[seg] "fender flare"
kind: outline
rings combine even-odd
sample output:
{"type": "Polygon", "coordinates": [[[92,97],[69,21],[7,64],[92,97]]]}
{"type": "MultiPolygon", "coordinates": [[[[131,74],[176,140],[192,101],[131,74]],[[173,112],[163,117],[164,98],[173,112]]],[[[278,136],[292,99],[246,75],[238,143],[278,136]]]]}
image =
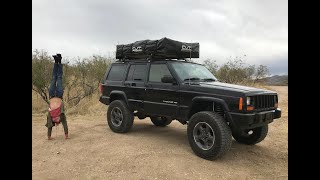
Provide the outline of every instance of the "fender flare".
{"type": "Polygon", "coordinates": [[[196,102],[202,101],[206,101],[218,103],[221,105],[224,111],[227,121],[229,121],[230,125],[232,126],[230,126],[233,130],[234,126],[233,127],[234,123],[234,122],[229,112],[230,110],[226,102],[222,99],[213,97],[203,96],[197,96],[192,99],[192,103],[191,107],[189,111],[188,117],[190,117],[190,114],[193,107],[196,102]]]}
{"type": "Polygon", "coordinates": [[[222,105],[223,108],[225,112],[229,112],[230,110],[228,106],[224,100],[222,99],[217,98],[213,97],[200,96],[196,96],[198,97],[194,97],[192,100],[192,103],[191,108],[192,110],[192,108],[195,103],[195,102],[202,101],[209,101],[216,102],[222,105]]]}
{"type": "Polygon", "coordinates": [[[109,103],[111,103],[111,97],[114,95],[119,95],[123,97],[125,101],[125,102],[128,106],[129,107],[130,107],[129,104],[126,94],[122,91],[114,90],[115,91],[111,91],[110,95],[109,98],[110,96],[109,103]]]}

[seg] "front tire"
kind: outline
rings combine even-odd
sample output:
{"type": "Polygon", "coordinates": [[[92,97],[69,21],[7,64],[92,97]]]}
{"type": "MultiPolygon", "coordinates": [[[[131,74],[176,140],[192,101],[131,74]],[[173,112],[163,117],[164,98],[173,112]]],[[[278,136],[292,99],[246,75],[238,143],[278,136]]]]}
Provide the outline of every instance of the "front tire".
{"type": "Polygon", "coordinates": [[[264,140],[268,133],[268,125],[266,125],[264,126],[251,129],[245,130],[239,133],[240,132],[233,133],[233,136],[236,141],[242,144],[253,145],[258,143],[264,140]]]}
{"type": "Polygon", "coordinates": [[[229,127],[224,120],[219,114],[209,111],[202,111],[204,112],[199,112],[195,114],[190,118],[189,123],[187,129],[188,140],[190,145],[192,149],[196,155],[205,159],[212,160],[216,159],[220,157],[226,153],[231,147],[232,143],[232,136],[231,131],[229,127]]]}
{"type": "Polygon", "coordinates": [[[117,133],[124,133],[128,132],[131,128],[133,124],[134,116],[133,117],[133,112],[130,111],[126,103],[120,100],[115,100],[110,103],[107,113],[107,121],[109,126],[111,130],[117,133]]]}

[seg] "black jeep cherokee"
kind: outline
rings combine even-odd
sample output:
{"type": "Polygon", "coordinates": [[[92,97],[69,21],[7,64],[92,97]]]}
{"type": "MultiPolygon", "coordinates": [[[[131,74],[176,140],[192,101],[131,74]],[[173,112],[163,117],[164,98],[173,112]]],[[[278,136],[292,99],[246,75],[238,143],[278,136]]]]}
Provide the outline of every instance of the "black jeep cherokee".
{"type": "Polygon", "coordinates": [[[109,106],[107,113],[107,121],[111,130],[118,133],[124,133],[129,131],[132,127],[135,115],[140,119],[149,117],[154,125],[159,126],[166,126],[175,120],[188,125],[187,130],[188,140],[194,153],[199,156],[206,159],[215,159],[223,155],[230,149],[232,142],[232,136],[240,143],[251,145],[261,142],[267,136],[268,130],[268,124],[277,118],[281,118],[281,111],[278,107],[278,98],[277,93],[272,91],[237,85],[230,84],[219,82],[212,73],[202,65],[184,60],[128,60],[118,61],[112,64],[107,71],[100,88],[101,93],[100,102],[109,106]]]}

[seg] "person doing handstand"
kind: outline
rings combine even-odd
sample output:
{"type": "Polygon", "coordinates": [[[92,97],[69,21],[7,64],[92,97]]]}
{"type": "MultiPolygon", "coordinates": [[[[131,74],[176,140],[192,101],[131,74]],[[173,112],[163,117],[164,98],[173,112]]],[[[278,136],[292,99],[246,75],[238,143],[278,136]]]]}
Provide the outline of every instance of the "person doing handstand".
{"type": "Polygon", "coordinates": [[[63,70],[61,62],[62,57],[61,54],[55,54],[57,55],[53,55],[53,57],[55,61],[53,69],[52,78],[49,90],[49,105],[47,117],[47,122],[45,126],[48,128],[47,137],[48,135],[48,140],[52,140],[53,139],[51,136],[52,131],[52,127],[55,126],[59,125],[61,121],[64,128],[65,138],[66,139],[68,139],[68,127],[66,117],[64,110],[63,95],[64,92],[62,84],[62,80],[63,70]]]}

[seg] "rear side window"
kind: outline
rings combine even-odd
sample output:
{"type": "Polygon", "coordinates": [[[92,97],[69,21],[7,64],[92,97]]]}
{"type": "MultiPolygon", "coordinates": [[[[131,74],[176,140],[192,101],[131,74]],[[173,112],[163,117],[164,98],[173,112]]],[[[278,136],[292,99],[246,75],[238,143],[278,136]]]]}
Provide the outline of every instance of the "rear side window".
{"type": "Polygon", "coordinates": [[[145,64],[133,64],[132,66],[131,64],[128,75],[126,79],[128,81],[144,81],[146,77],[146,71],[147,65],[145,64]]]}
{"type": "Polygon", "coordinates": [[[126,69],[126,65],[122,64],[116,64],[112,65],[112,66],[108,75],[107,80],[114,81],[122,81],[124,73],[126,69]]]}
{"type": "Polygon", "coordinates": [[[171,74],[166,64],[151,64],[150,70],[149,81],[152,82],[162,82],[161,79],[166,76],[171,76],[171,74]]]}

